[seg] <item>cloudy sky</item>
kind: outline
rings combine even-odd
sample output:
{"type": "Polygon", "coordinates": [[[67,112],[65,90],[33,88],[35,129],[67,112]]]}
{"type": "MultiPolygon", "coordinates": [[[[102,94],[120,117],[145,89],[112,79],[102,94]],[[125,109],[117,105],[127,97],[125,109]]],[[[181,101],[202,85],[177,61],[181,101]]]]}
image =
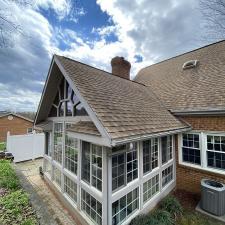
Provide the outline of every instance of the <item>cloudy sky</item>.
{"type": "Polygon", "coordinates": [[[123,56],[132,63],[132,77],[134,77],[138,70],[146,66],[170,57],[201,46],[208,43],[201,38],[203,32],[201,15],[198,4],[198,0],[99,0],[27,0],[0,0],[0,110],[27,111],[35,111],[37,108],[52,56],[54,53],[67,56],[110,72],[110,59],[116,55],[123,56]]]}

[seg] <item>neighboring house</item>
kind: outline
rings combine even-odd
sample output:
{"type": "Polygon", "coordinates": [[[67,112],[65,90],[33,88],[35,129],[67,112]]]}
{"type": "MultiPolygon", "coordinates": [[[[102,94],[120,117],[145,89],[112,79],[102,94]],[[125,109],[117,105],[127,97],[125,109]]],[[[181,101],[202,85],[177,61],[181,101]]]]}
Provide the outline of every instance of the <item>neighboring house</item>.
{"type": "Polygon", "coordinates": [[[15,113],[7,112],[0,112],[0,142],[5,142],[7,138],[7,132],[9,131],[11,135],[15,135],[31,133],[33,131],[32,126],[33,128],[33,120],[30,119],[15,113]]]}
{"type": "Polygon", "coordinates": [[[127,224],[138,214],[147,212],[151,209],[175,187],[194,192],[199,192],[201,178],[208,177],[225,181],[225,148],[225,84],[224,80],[225,68],[225,42],[219,42],[145,68],[140,71],[134,81],[129,80],[130,63],[117,56],[111,61],[112,69],[112,74],[61,56],[54,55],[35,120],[35,125],[43,130],[46,135],[46,146],[43,169],[46,179],[61,199],[67,205],[69,210],[75,213],[83,223],[108,225],[127,224]]]}

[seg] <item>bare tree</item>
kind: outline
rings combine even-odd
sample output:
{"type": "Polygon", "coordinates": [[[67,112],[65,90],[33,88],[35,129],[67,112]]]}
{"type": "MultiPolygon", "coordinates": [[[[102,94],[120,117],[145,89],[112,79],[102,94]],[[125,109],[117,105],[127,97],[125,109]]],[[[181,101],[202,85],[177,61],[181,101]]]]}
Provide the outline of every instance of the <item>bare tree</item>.
{"type": "Polygon", "coordinates": [[[215,40],[224,39],[225,37],[225,0],[200,0],[200,9],[202,13],[204,21],[204,28],[206,28],[205,37],[208,40],[215,40]]]}
{"type": "Polygon", "coordinates": [[[0,48],[7,47],[8,47],[12,45],[12,37],[15,33],[19,34],[23,34],[22,26],[17,22],[15,18],[10,9],[13,5],[14,4],[21,7],[25,7],[29,5],[31,1],[25,0],[0,0],[1,5],[0,12],[0,48]]]}

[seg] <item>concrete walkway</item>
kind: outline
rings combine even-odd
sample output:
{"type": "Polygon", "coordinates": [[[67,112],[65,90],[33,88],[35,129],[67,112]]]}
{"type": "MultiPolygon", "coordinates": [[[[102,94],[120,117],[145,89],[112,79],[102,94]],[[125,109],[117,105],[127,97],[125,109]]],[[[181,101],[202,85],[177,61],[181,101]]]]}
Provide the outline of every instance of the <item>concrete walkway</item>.
{"type": "Polygon", "coordinates": [[[20,180],[23,187],[30,195],[31,203],[37,214],[40,219],[40,225],[75,225],[75,222],[66,210],[51,191],[46,184],[39,174],[39,166],[42,166],[43,159],[40,159],[32,161],[28,161],[15,164],[15,168],[20,180]]]}

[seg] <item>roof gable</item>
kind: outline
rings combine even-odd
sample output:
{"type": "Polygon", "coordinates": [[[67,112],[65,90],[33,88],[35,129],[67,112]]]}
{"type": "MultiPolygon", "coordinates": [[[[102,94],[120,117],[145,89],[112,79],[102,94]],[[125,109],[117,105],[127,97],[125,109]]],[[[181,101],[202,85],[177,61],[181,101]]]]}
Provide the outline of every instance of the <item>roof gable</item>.
{"type": "Polygon", "coordinates": [[[0,113],[0,118],[3,117],[5,117],[11,115],[19,118],[27,121],[33,123],[34,121],[28,118],[18,114],[9,112],[5,112],[7,113],[0,113]]]}
{"type": "Polygon", "coordinates": [[[181,55],[145,68],[138,73],[135,79],[136,81],[144,84],[150,88],[161,100],[169,110],[173,112],[184,111],[193,111],[220,110],[225,108],[225,91],[224,93],[225,85],[224,79],[225,71],[225,41],[219,42],[181,55]],[[196,67],[184,70],[182,67],[185,62],[190,60],[198,60],[198,64],[196,67]]]}

